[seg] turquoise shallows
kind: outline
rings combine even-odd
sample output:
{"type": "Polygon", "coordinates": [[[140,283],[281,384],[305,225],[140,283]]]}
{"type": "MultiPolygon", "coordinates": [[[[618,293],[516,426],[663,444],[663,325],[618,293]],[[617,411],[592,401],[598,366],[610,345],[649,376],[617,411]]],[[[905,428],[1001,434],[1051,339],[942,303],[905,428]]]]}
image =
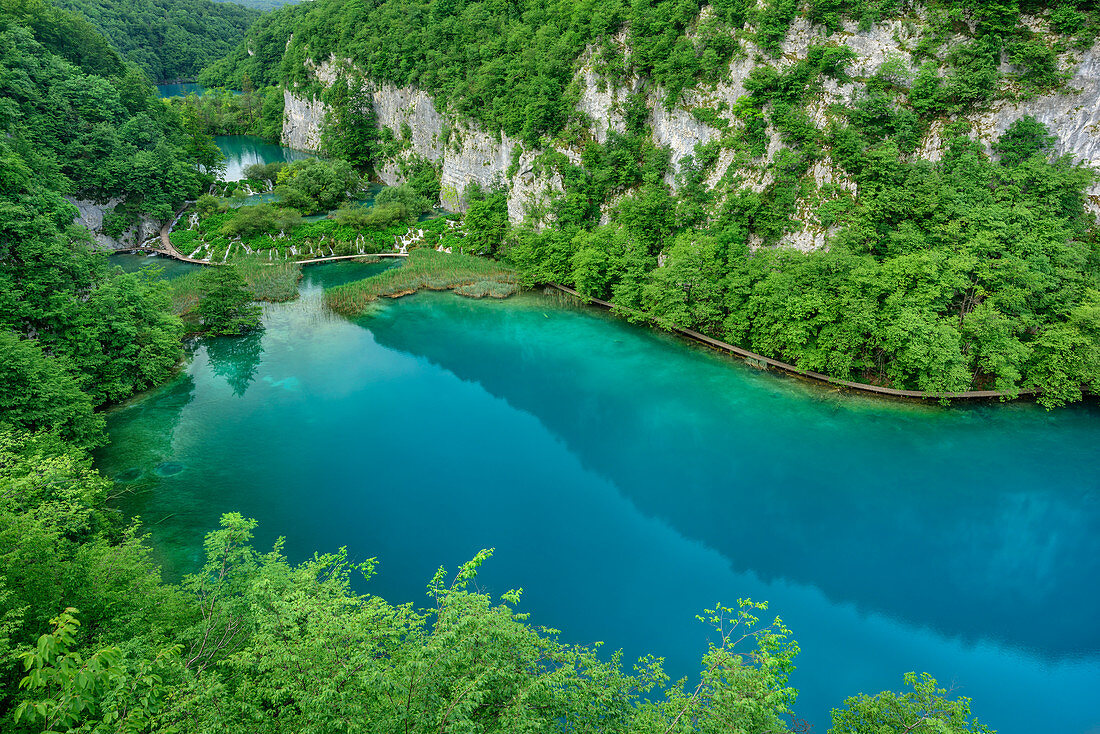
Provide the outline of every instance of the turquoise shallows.
{"type": "Polygon", "coordinates": [[[1031,404],[918,405],[858,397],[765,372],[682,341],[549,296],[528,294],[502,302],[426,293],[381,303],[376,313],[355,323],[333,316],[321,304],[321,286],[364,276],[380,266],[333,265],[306,268],[300,301],[266,306],[264,334],[202,343],[180,379],[109,414],[112,445],[98,455],[99,467],[132,487],[122,509],[143,517],[170,575],[194,569],[204,535],[227,510],[258,518],[261,547],[284,534],[291,559],[347,545],[353,559],[380,558],[379,575],[362,589],[397,601],[425,602],[424,586],[440,564],[453,568],[485,546],[497,549],[478,582],[495,595],[518,586],[534,622],[564,630],[563,639],[665,656],[672,677],[696,675],[708,632],[693,616],[706,607],[744,597],[769,600],[803,647],[792,683],[801,690],[796,712],[825,733],[829,710],[849,695],[901,687],[905,671],[928,671],[969,697],[980,720],[1005,734],[1084,734],[1100,723],[1100,415],[1096,403],[1048,412],[1031,404]]]}

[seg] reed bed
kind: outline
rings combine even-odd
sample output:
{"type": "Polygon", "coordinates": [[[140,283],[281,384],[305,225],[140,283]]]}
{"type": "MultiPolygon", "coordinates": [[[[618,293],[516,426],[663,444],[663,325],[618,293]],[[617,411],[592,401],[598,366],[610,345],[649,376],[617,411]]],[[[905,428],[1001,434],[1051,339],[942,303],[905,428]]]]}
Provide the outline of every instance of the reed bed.
{"type": "Polygon", "coordinates": [[[490,260],[472,255],[441,253],[433,250],[415,249],[401,266],[389,269],[377,275],[325,290],[325,303],[336,312],[346,316],[358,316],[366,311],[370,303],[381,297],[398,297],[422,290],[453,290],[461,295],[479,298],[483,297],[504,298],[516,292],[519,286],[518,274],[512,269],[490,260]]]}
{"type": "Polygon", "coordinates": [[[188,313],[199,303],[205,291],[201,270],[196,270],[170,280],[166,282],[174,313],[181,315],[188,313]]]}
{"type": "MultiPolygon", "coordinates": [[[[298,298],[298,283],[302,276],[301,265],[293,261],[269,261],[260,255],[234,257],[227,265],[217,265],[208,267],[235,267],[242,276],[256,301],[283,302],[298,298]]],[[[198,303],[207,291],[202,270],[196,270],[166,282],[174,311],[178,315],[188,314],[198,303]]]]}
{"type": "Polygon", "coordinates": [[[298,284],[302,276],[302,266],[296,262],[284,260],[271,261],[261,255],[234,257],[231,262],[244,278],[256,301],[283,302],[297,298],[299,293],[298,284]]]}

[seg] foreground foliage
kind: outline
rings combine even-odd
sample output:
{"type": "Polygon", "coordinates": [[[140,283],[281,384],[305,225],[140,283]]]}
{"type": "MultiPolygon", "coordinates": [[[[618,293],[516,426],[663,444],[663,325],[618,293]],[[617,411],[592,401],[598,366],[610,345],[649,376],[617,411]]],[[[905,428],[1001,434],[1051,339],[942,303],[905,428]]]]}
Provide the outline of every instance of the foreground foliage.
{"type": "MultiPolygon", "coordinates": [[[[137,527],[127,526],[105,507],[113,486],[90,468],[86,456],[53,436],[0,429],[0,651],[0,713],[5,731],[158,731],[191,732],[280,731],[458,731],[743,732],[747,734],[788,731],[797,694],[788,681],[799,648],[780,619],[764,620],[768,604],[743,600],[734,608],[719,606],[700,617],[713,631],[694,681],[670,682],[659,658],[647,657],[625,667],[620,655],[562,642],[557,631],[536,627],[517,609],[523,590],[510,590],[495,598],[476,589],[477,571],[492,553],[485,549],[451,574],[441,567],[428,584],[428,606],[395,605],[367,592],[376,562],[352,563],[343,549],[294,564],[284,556],[281,539],[266,553],[252,547],[254,521],[229,513],[205,539],[205,564],[178,584],[164,584],[137,527]]],[[[834,714],[837,734],[900,734],[904,731],[955,733],[986,731],[967,722],[968,702],[948,700],[926,676],[912,693],[861,697],[834,714]]]]}

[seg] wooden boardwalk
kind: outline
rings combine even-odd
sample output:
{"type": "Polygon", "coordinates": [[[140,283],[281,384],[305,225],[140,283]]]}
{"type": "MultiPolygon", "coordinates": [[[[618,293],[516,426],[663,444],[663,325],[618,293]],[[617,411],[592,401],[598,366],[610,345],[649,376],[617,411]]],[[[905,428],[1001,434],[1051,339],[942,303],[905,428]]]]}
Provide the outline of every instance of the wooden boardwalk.
{"type": "MultiPolygon", "coordinates": [[[[183,262],[200,265],[219,265],[223,263],[197,259],[186,256],[177,251],[170,241],[170,233],[188,206],[186,203],[173,219],[163,225],[160,231],[160,237],[161,247],[140,246],[131,249],[141,251],[155,253],[183,262]]],[[[407,253],[363,253],[365,254],[333,256],[293,261],[288,260],[285,262],[296,262],[301,265],[308,265],[370,257],[391,258],[401,258],[408,257],[407,253]]]]}
{"type": "MultiPolygon", "coordinates": [[[[932,392],[896,389],[838,379],[824,374],[799,368],[793,365],[760,355],[689,329],[677,326],[662,325],[672,331],[709,346],[782,371],[789,374],[858,391],[893,397],[916,399],[986,399],[1007,397],[1005,393],[991,390],[956,392],[932,392]]],[[[603,300],[581,294],[569,287],[551,282],[550,286],[590,303],[612,310],[629,311],[645,317],[645,314],[617,306],[603,300]]],[[[1037,394],[1038,390],[1029,389],[1019,391],[1020,396],[1037,394]]]]}

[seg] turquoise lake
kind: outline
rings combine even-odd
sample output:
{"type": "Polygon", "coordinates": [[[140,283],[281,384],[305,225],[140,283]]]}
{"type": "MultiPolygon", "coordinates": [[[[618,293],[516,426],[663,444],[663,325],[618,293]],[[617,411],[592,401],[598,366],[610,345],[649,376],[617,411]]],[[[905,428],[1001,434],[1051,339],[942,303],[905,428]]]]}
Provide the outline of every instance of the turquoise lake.
{"type": "Polygon", "coordinates": [[[157,85],[158,96],[162,98],[181,96],[186,96],[192,94],[202,95],[206,89],[204,86],[194,83],[185,82],[183,83],[161,84],[157,85]]]}
{"type": "Polygon", "coordinates": [[[551,296],[529,293],[499,303],[428,292],[384,303],[375,314],[352,323],[324,310],[321,287],[364,276],[384,266],[330,265],[306,269],[299,301],[266,306],[262,335],[200,343],[180,378],[108,414],[112,445],[98,453],[98,466],[130,487],[121,509],[143,518],[170,578],[195,569],[203,536],[225,511],[237,511],[261,521],[256,537],[261,548],[282,534],[292,560],[347,545],[353,559],[379,558],[379,574],[361,589],[397,601],[425,602],[424,586],[440,564],[453,568],[486,546],[496,548],[478,583],[494,595],[519,586],[533,622],[561,629],[565,640],[622,648],[628,660],[648,652],[665,657],[672,677],[697,675],[709,631],[694,618],[703,608],[745,597],[769,601],[802,646],[792,684],[802,690],[795,711],[825,733],[830,709],[852,694],[900,688],[905,671],[927,671],[969,698],[980,721],[1007,734],[1095,734],[1100,721],[1100,410],[1095,403],[1049,412],[1027,403],[939,407],[867,399],[749,368],[740,362],[551,296]]]}
{"type": "Polygon", "coordinates": [[[214,142],[221,150],[225,156],[226,169],[224,181],[236,181],[244,178],[244,170],[249,166],[257,163],[288,162],[313,157],[312,154],[269,143],[257,136],[241,135],[232,136],[214,136],[214,142]]]}

